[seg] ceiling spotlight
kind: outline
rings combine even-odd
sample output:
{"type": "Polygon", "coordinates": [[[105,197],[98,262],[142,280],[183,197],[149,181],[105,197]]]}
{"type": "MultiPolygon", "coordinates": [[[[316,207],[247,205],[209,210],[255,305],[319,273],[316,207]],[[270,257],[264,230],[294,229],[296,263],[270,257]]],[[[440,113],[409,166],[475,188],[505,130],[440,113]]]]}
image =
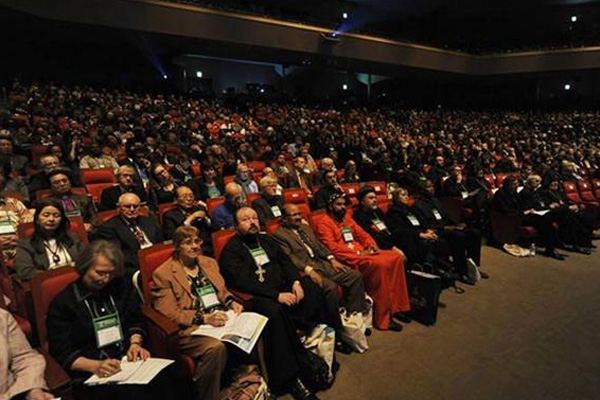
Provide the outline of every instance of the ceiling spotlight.
{"type": "Polygon", "coordinates": [[[196,73],[196,77],[198,78],[202,78],[203,76],[203,75],[202,71],[197,71],[196,73]]]}
{"type": "Polygon", "coordinates": [[[343,90],[347,90],[348,89],[348,85],[347,84],[343,84],[342,87],[343,90]]]}
{"type": "Polygon", "coordinates": [[[168,76],[166,74],[163,74],[163,79],[166,79],[164,80],[168,79],[168,76]]]}
{"type": "Polygon", "coordinates": [[[344,12],[343,14],[342,12],[342,17],[344,20],[348,19],[348,13],[344,12]]]}
{"type": "Polygon", "coordinates": [[[571,85],[569,84],[565,84],[564,86],[564,90],[568,90],[567,91],[571,89],[571,85]]]}
{"type": "Polygon", "coordinates": [[[265,91],[264,87],[263,89],[262,87],[260,90],[260,93],[264,93],[265,91]]]}
{"type": "Polygon", "coordinates": [[[571,16],[571,22],[573,22],[573,23],[577,22],[578,18],[576,15],[572,15],[574,16],[571,16]]]}

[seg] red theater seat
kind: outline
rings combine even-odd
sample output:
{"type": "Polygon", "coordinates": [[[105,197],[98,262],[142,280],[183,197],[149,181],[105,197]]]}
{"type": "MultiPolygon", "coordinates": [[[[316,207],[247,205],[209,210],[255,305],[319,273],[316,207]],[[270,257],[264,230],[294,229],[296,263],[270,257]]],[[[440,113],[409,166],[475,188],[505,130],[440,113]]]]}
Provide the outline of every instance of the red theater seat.
{"type": "Polygon", "coordinates": [[[91,196],[94,203],[97,204],[100,202],[102,191],[105,189],[117,185],[114,183],[94,183],[92,184],[87,184],[86,187],[87,191],[90,195],[91,196]]]}
{"type": "Polygon", "coordinates": [[[207,207],[207,211],[209,216],[212,217],[213,213],[214,213],[215,209],[225,202],[225,198],[223,197],[214,197],[216,198],[211,198],[206,200],[207,207]]]}
{"type": "Polygon", "coordinates": [[[235,230],[231,229],[227,229],[225,230],[221,230],[213,233],[212,235],[213,249],[216,260],[219,260],[222,251],[224,247],[232,237],[236,234],[235,230]]]}
{"type": "Polygon", "coordinates": [[[246,163],[247,166],[255,172],[262,172],[267,166],[266,162],[264,161],[250,161],[246,163]]]}
{"type": "MultiPolygon", "coordinates": [[[[42,189],[44,190],[40,190],[36,191],[35,196],[36,194],[36,200],[39,201],[47,198],[52,197],[52,191],[49,189],[42,189]]],[[[71,191],[72,191],[73,194],[82,195],[88,195],[88,192],[87,192],[85,187],[72,187],[71,191]]]]}
{"type": "MultiPolygon", "coordinates": [[[[82,217],[78,216],[69,217],[70,225],[69,232],[73,233],[79,237],[84,243],[88,243],[88,238],[87,234],[82,217]]],[[[20,239],[24,238],[29,237],[33,234],[34,230],[34,223],[23,223],[18,225],[17,232],[17,237],[20,239]]]]}
{"type": "Polygon", "coordinates": [[[81,181],[84,185],[98,183],[117,183],[117,180],[112,168],[101,168],[99,169],[81,169],[80,172],[81,181]]]}
{"type": "Polygon", "coordinates": [[[302,189],[284,189],[282,192],[284,203],[302,204],[300,203],[308,204],[308,198],[305,191],[302,189]]]}

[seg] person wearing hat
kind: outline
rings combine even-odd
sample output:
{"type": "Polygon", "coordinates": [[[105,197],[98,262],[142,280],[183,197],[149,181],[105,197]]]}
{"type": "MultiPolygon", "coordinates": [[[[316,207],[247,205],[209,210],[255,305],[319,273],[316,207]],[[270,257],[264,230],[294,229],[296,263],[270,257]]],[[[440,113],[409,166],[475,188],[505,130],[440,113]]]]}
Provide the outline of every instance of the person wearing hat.
{"type": "Polygon", "coordinates": [[[336,173],[334,170],[329,170],[324,172],[323,173],[323,178],[325,183],[316,193],[314,197],[314,204],[315,210],[323,209],[326,208],[328,202],[330,197],[334,194],[339,194],[344,192],[338,183],[336,173]]]}
{"type": "Polygon", "coordinates": [[[410,305],[404,267],[404,257],[400,252],[387,250],[380,250],[375,240],[358,225],[347,212],[344,193],[335,193],[330,196],[327,206],[327,214],[321,218],[316,227],[317,236],[340,262],[362,273],[367,291],[374,301],[373,321],[376,327],[383,330],[402,330],[401,322],[411,321],[404,313],[410,311],[410,305]]]}
{"type": "Polygon", "coordinates": [[[362,187],[356,196],[359,203],[359,209],[353,212],[352,217],[356,223],[376,241],[378,246],[382,249],[395,251],[406,255],[409,266],[419,262],[418,251],[418,244],[416,243],[415,236],[400,230],[396,231],[391,230],[386,222],[386,218],[382,210],[378,206],[378,199],[375,189],[371,186],[362,187]]]}

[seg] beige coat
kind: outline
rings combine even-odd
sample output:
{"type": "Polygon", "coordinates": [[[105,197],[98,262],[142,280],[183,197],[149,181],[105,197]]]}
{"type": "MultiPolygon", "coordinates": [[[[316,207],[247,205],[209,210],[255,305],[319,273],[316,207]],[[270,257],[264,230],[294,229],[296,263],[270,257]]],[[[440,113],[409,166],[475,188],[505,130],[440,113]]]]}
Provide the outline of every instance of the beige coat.
{"type": "Polygon", "coordinates": [[[45,363],[44,357],[31,348],[24,334],[19,327],[17,323],[10,313],[4,309],[0,309],[0,400],[10,399],[15,396],[36,388],[41,388],[46,389],[46,384],[44,379],[45,363]]]}
{"type": "MultiPolygon", "coordinates": [[[[153,308],[180,326],[179,336],[189,336],[195,328],[192,325],[194,317],[196,313],[195,304],[195,298],[192,293],[191,284],[187,278],[183,265],[172,257],[154,271],[153,276],[154,285],[152,289],[153,301],[153,308]]],[[[212,258],[202,256],[198,256],[198,263],[202,271],[215,287],[218,293],[221,303],[225,304],[228,298],[233,296],[226,288],[224,280],[219,271],[219,267],[216,261],[212,258]]]]}

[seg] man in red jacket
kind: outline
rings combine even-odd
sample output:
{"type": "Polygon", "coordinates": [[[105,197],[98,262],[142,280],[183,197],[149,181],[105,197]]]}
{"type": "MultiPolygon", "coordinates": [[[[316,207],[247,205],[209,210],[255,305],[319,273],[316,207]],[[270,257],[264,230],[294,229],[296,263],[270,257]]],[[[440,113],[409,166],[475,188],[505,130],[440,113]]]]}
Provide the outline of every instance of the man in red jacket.
{"type": "Polygon", "coordinates": [[[404,265],[405,258],[401,252],[392,250],[380,250],[373,238],[366,233],[351,217],[346,211],[345,196],[340,193],[335,193],[328,199],[327,214],[320,219],[316,227],[316,232],[320,239],[340,262],[360,271],[363,275],[367,290],[374,300],[374,323],[379,329],[400,331],[402,327],[401,322],[410,322],[410,318],[403,313],[410,311],[410,304],[406,281],[404,265]]]}

